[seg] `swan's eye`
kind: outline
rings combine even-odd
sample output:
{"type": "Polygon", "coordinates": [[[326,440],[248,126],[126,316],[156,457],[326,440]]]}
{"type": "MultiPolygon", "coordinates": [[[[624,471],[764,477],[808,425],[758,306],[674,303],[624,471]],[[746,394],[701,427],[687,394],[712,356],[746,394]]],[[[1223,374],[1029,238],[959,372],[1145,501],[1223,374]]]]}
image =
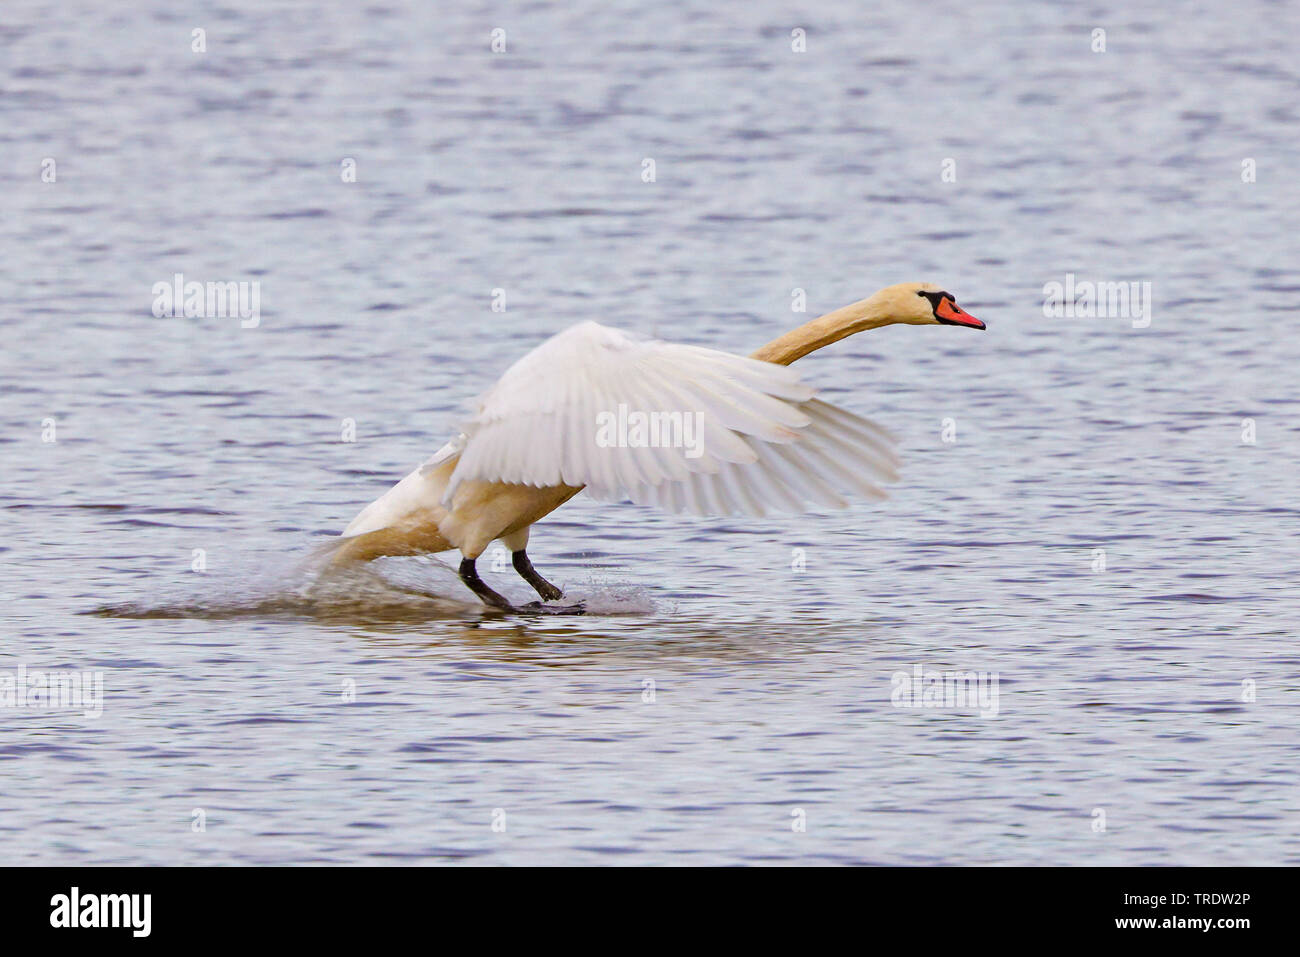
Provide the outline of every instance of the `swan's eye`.
{"type": "Polygon", "coordinates": [[[937,310],[941,302],[946,299],[955,305],[953,298],[947,291],[932,292],[924,291],[918,291],[917,295],[928,300],[931,306],[932,310],[937,310]]]}

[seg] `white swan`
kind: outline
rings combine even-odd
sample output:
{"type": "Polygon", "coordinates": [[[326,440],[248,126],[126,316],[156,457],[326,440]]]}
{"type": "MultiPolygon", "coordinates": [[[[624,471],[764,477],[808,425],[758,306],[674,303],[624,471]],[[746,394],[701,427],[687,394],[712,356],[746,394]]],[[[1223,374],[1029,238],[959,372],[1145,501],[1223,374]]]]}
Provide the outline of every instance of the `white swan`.
{"type": "Polygon", "coordinates": [[[707,515],[800,511],[809,504],[843,507],[842,491],[883,499],[880,483],[897,479],[893,437],[873,423],[822,401],[786,366],[797,358],[858,331],[894,323],[962,325],[983,330],[984,324],[957,307],[951,295],[932,284],[907,283],[888,287],[868,298],[813,320],[762,347],[749,358],[699,347],[643,339],[591,322],[580,323],[550,338],[511,366],[483,398],[461,434],[358,515],[343,531],[333,562],[460,549],[460,577],[485,603],[507,609],[513,607],[479,578],[474,563],[490,543],[499,539],[512,552],[514,567],[546,600],[563,594],[534,570],[525,552],[530,526],[583,489],[601,500],[621,500],[707,515]]]}

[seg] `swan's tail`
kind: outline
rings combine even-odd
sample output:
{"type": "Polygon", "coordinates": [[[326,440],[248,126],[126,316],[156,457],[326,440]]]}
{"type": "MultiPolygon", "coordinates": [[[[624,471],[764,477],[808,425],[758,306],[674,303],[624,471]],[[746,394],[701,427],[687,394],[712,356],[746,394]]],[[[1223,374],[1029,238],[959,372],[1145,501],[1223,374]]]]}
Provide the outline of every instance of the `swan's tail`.
{"type": "Polygon", "coordinates": [[[454,548],[442,535],[435,525],[416,525],[384,528],[358,535],[342,536],[330,539],[310,551],[299,567],[304,571],[323,572],[330,569],[368,562],[381,557],[421,555],[446,551],[454,548]]]}

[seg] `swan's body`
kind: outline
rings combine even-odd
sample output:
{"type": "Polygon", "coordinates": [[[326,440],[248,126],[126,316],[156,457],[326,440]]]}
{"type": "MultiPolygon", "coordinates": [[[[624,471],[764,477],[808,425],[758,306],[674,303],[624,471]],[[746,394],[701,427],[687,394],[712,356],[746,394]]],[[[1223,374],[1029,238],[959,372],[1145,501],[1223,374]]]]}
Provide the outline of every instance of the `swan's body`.
{"type": "Polygon", "coordinates": [[[957,309],[950,296],[927,284],[903,284],[810,322],[760,349],[750,358],[703,348],[643,339],[588,321],[555,335],[515,363],[482,399],[463,432],[363,511],[346,528],[333,560],[344,561],[457,549],[463,554],[461,577],[485,602],[510,607],[478,578],[473,564],[492,541],[499,540],[514,554],[514,565],[545,599],[561,594],[533,570],[525,551],[531,525],[585,488],[597,499],[633,502],[704,515],[800,511],[809,504],[843,507],[842,491],[883,499],[882,483],[897,479],[893,438],[874,423],[816,399],[788,366],[796,358],[856,331],[896,322],[919,324],[942,322],[983,328],[983,324],[957,309]]]}

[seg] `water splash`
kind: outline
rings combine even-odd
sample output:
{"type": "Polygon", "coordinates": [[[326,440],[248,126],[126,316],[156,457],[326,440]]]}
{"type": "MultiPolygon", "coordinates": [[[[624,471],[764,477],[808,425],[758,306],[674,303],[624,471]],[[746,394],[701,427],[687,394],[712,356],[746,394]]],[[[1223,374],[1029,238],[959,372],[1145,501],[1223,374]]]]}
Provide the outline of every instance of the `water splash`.
{"type": "MultiPolygon", "coordinates": [[[[237,573],[217,578],[205,575],[203,593],[195,594],[191,586],[174,594],[100,606],[87,613],[104,617],[164,619],[208,619],[292,617],[341,622],[459,620],[507,613],[486,606],[467,592],[453,567],[431,555],[383,559],[363,564],[335,565],[328,562],[334,542],[296,559],[259,559],[237,573]]],[[[530,596],[507,594],[521,606],[521,614],[645,615],[657,608],[645,587],[624,585],[596,585],[581,589],[566,589],[566,598],[539,608],[530,596]]]]}

